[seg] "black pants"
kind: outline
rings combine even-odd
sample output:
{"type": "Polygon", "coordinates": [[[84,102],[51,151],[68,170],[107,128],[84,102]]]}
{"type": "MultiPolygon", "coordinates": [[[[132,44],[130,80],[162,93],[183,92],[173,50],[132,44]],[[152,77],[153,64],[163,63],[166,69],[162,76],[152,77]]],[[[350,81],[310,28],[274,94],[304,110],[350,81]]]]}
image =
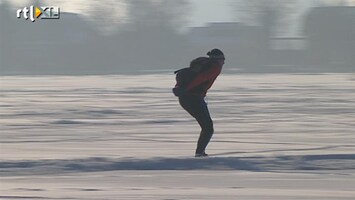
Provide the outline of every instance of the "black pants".
{"type": "Polygon", "coordinates": [[[204,153],[207,146],[209,142],[212,137],[214,131],[213,126],[213,122],[210,116],[208,108],[206,102],[204,101],[204,97],[189,95],[185,95],[187,96],[183,96],[179,97],[179,101],[181,106],[192,116],[196,119],[199,124],[201,128],[201,132],[198,141],[197,145],[196,152],[200,154],[204,153]]]}

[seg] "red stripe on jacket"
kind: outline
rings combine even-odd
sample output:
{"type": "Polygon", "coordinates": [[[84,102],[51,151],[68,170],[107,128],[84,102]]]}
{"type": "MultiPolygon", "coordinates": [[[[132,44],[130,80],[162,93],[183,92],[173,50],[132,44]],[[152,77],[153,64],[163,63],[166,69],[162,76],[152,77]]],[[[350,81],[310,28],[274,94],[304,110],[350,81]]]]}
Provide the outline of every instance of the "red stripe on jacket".
{"type": "Polygon", "coordinates": [[[197,75],[193,81],[187,86],[187,93],[194,95],[197,95],[206,96],[206,94],[208,90],[213,84],[216,79],[221,72],[222,68],[222,66],[216,63],[214,63],[209,70],[203,72],[197,75]],[[205,84],[204,88],[203,89],[200,93],[194,93],[193,90],[195,88],[201,85],[201,84],[205,84]],[[188,92],[191,91],[191,93],[188,92]]]}

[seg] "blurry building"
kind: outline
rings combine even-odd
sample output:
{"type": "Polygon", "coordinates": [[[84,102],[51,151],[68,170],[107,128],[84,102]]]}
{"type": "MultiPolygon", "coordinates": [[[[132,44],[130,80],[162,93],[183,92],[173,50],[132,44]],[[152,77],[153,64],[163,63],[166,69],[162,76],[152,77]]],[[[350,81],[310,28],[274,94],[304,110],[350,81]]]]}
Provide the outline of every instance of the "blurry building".
{"type": "Polygon", "coordinates": [[[314,64],[327,65],[330,67],[349,67],[355,70],[355,7],[348,7],[342,6],[340,7],[316,7],[311,10],[305,18],[304,29],[304,33],[308,39],[308,60],[314,64]]]}
{"type": "Polygon", "coordinates": [[[2,35],[2,40],[8,41],[11,46],[11,53],[8,58],[7,63],[2,64],[1,69],[1,74],[69,74],[74,71],[79,71],[80,67],[90,63],[85,61],[85,57],[89,56],[88,52],[83,52],[89,49],[90,42],[97,36],[96,32],[80,15],[71,13],[61,13],[60,19],[44,20],[39,19],[34,22],[20,18],[21,19],[11,18],[13,15],[8,16],[11,20],[11,26],[8,26],[8,30],[12,33],[9,35],[2,35]]]}

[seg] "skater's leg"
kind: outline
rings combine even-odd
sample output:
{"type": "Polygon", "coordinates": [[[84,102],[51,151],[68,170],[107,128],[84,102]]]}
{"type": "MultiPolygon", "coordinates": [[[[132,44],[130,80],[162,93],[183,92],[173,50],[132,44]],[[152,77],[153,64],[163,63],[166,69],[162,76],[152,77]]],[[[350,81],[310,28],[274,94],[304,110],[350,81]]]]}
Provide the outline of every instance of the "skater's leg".
{"type": "Polygon", "coordinates": [[[209,142],[212,137],[214,131],[213,126],[213,122],[210,116],[209,111],[207,105],[204,100],[203,97],[191,97],[189,98],[181,98],[180,101],[181,106],[190,114],[196,119],[199,124],[201,128],[200,136],[199,137],[196,150],[196,154],[203,154],[209,142]]]}

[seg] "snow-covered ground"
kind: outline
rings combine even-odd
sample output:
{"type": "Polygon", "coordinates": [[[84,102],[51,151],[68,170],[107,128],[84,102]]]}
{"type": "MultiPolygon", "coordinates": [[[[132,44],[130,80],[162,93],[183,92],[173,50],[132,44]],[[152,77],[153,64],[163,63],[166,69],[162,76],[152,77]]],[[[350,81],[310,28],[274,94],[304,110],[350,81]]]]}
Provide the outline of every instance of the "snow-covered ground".
{"type": "Polygon", "coordinates": [[[36,77],[16,76],[0,77],[0,199],[159,199],[163,200],[192,199],[268,199],[272,200],[291,199],[355,199],[355,74],[224,74],[220,76],[211,90],[207,99],[215,125],[215,134],[208,148],[209,158],[193,158],[194,151],[199,132],[198,124],[181,108],[171,92],[174,81],[174,75],[158,74],[154,75],[98,76],[42,76],[36,77]]]}

